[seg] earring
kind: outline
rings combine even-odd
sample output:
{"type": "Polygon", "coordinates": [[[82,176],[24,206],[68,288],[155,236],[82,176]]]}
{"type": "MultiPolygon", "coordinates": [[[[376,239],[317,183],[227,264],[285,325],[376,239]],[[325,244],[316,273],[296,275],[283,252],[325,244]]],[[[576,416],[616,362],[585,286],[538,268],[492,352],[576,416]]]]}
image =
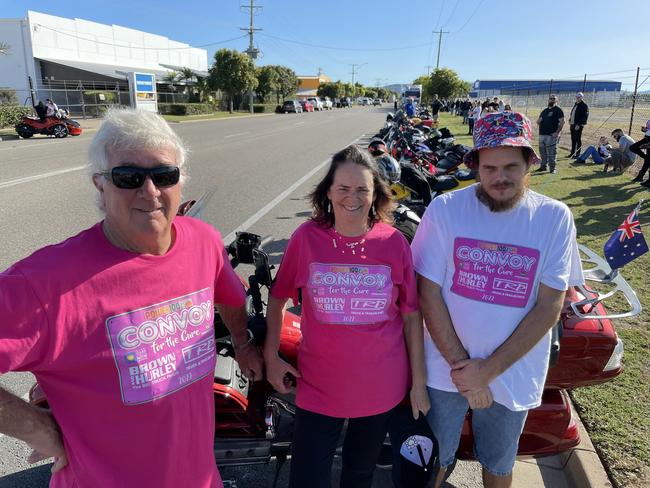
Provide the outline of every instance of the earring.
{"type": "Polygon", "coordinates": [[[327,213],[331,213],[332,211],[331,206],[331,202],[332,201],[328,200],[327,211],[327,213]]]}

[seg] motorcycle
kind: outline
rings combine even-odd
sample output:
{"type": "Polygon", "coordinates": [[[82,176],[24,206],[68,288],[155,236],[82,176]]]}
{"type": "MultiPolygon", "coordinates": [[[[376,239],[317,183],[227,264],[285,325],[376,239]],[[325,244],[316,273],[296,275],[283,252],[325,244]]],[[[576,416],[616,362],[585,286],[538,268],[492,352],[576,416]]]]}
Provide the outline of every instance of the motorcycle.
{"type": "Polygon", "coordinates": [[[82,129],[80,125],[77,121],[70,118],[66,110],[59,110],[59,117],[45,117],[43,120],[37,117],[24,116],[19,124],[14,127],[18,136],[26,139],[31,137],[36,134],[48,135],[57,138],[66,138],[68,135],[75,136],[81,135],[82,129]]]}
{"type": "MultiPolygon", "coordinates": [[[[641,306],[633,290],[619,274],[611,278],[608,264],[588,248],[580,246],[584,263],[594,265],[584,273],[587,280],[612,287],[608,293],[600,293],[589,286],[574,287],[567,294],[559,322],[553,330],[550,364],[541,405],[530,411],[518,447],[518,456],[545,456],[557,454],[577,446],[580,440],[576,424],[565,389],[597,384],[611,380],[622,372],[623,345],[610,320],[640,314],[641,306]],[[627,299],[630,310],[620,313],[607,313],[602,301],[620,293],[627,299]]],[[[284,462],[290,454],[295,408],[294,394],[278,394],[266,380],[251,383],[242,372],[235,359],[234,349],[228,330],[215,309],[214,327],[217,356],[213,386],[216,416],[214,449],[216,461],[220,467],[265,464],[276,458],[277,463],[274,487],[284,462]]],[[[264,290],[270,288],[273,278],[269,257],[264,250],[265,240],[253,233],[239,232],[235,240],[226,247],[232,266],[249,265],[253,268],[247,280],[241,279],[247,294],[248,328],[256,345],[262,346],[266,332],[264,290]]],[[[412,466],[424,467],[434,465],[435,446],[424,456],[421,449],[407,460],[399,449],[422,433],[433,438],[422,417],[416,430],[403,428],[397,420],[409,418],[398,407],[380,458],[381,466],[392,466],[395,486],[417,486],[403,481],[404,472],[412,466]]],[[[301,305],[296,304],[284,312],[279,353],[287,363],[297,367],[298,348],[301,338],[301,305]]],[[[457,459],[474,459],[470,411],[465,419],[457,459]]],[[[199,218],[210,195],[206,195],[197,202],[185,202],[178,214],[199,218]]],[[[29,393],[30,403],[47,408],[47,401],[38,386],[34,385],[29,393]]],[[[403,206],[400,214],[406,219],[418,220],[412,211],[403,206]]],[[[430,469],[421,480],[421,487],[435,473],[430,469]]],[[[454,465],[448,468],[446,476],[451,475],[454,465]]]]}

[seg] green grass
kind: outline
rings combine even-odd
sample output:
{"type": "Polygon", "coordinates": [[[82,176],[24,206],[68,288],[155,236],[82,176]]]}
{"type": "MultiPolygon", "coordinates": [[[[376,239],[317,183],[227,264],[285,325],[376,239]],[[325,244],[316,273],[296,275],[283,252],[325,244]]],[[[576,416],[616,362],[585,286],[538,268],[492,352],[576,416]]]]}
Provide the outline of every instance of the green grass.
{"type": "MultiPolygon", "coordinates": [[[[624,371],[618,378],[602,385],[577,389],[571,392],[576,407],[615,486],[635,488],[650,486],[650,317],[643,311],[639,316],[614,323],[625,345],[624,371]]],[[[531,174],[531,189],[564,202],[571,208],[575,219],[579,241],[602,256],[602,246],[642,197],[650,200],[650,192],[631,180],[637,174],[634,168],[622,175],[601,172],[603,166],[591,164],[576,166],[566,159],[567,149],[559,149],[558,174],[531,174]]],[[[630,264],[621,273],[636,292],[645,310],[650,309],[650,252],[630,264]]],[[[472,142],[460,117],[443,114],[439,123],[458,135],[457,141],[471,146],[472,142]]],[[[641,211],[641,221],[646,240],[650,240],[650,201],[641,211]]]]}
{"type": "MultiPolygon", "coordinates": [[[[163,115],[166,121],[173,122],[193,121],[198,120],[209,120],[227,118],[229,118],[252,115],[248,112],[234,112],[232,115],[228,112],[217,112],[210,114],[203,114],[186,116],[168,115],[163,115]]],[[[263,114],[252,114],[255,115],[265,115],[263,114]]]]}

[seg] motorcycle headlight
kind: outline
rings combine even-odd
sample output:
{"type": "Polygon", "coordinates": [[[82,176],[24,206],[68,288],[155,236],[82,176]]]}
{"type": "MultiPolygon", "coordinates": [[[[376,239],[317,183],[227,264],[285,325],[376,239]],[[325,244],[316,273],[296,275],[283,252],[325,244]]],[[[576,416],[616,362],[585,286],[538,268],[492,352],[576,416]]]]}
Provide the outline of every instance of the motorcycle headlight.
{"type": "Polygon", "coordinates": [[[619,338],[617,338],[617,343],[613,352],[610,358],[602,371],[605,372],[615,370],[620,368],[622,364],[622,360],[624,352],[624,346],[622,340],[619,338]]]}

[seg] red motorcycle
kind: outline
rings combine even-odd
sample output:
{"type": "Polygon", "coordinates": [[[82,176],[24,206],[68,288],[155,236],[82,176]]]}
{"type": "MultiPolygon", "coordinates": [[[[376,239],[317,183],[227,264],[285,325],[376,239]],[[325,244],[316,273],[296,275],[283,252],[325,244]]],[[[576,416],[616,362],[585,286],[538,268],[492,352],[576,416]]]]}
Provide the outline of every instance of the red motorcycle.
{"type": "MultiPolygon", "coordinates": [[[[529,413],[519,444],[518,456],[552,456],[577,446],[580,440],[565,389],[602,383],[611,380],[622,372],[623,345],[615,331],[610,319],[635,316],[642,310],[636,294],[620,275],[610,279],[607,263],[586,247],[580,245],[584,264],[590,263],[596,266],[585,270],[585,277],[589,280],[613,287],[609,293],[601,294],[587,286],[574,287],[567,295],[559,323],[554,327],[549,370],[541,405],[529,413]],[[630,304],[630,311],[617,314],[608,314],[601,301],[620,292],[630,304]]],[[[242,373],[236,361],[228,329],[215,311],[215,337],[218,355],[213,382],[216,417],[216,425],[214,449],[216,461],[219,466],[247,465],[269,463],[273,457],[277,460],[276,482],[282,465],[290,453],[296,397],[277,393],[267,381],[252,383],[242,373]]],[[[248,326],[256,344],[262,345],[266,334],[265,307],[262,291],[272,286],[272,269],[261,236],[241,231],[227,249],[233,267],[249,264],[253,268],[247,282],[241,279],[247,290],[248,326]]],[[[414,433],[433,437],[422,417],[418,426],[406,430],[395,422],[386,441],[380,462],[385,466],[392,464],[395,486],[426,486],[400,482],[402,473],[412,463],[400,455],[400,446],[414,433]]],[[[285,311],[281,334],[280,355],[291,364],[297,366],[298,347],[302,337],[300,327],[300,304],[285,311]]],[[[471,430],[471,411],[466,418],[457,455],[457,459],[473,459],[473,442],[471,430]]],[[[209,195],[205,195],[199,202],[185,202],[178,213],[198,218],[209,195]]],[[[432,466],[435,460],[435,447],[427,460],[419,450],[411,465],[432,466]]],[[[46,400],[36,384],[30,392],[30,402],[46,407],[46,400]]],[[[395,415],[399,419],[408,419],[408,415],[395,415]]],[[[425,474],[428,479],[434,471],[428,470],[425,474]]],[[[454,469],[452,465],[447,471],[448,477],[454,469]]]]}
{"type": "Polygon", "coordinates": [[[58,117],[46,117],[44,120],[37,117],[24,116],[21,122],[14,127],[19,136],[26,139],[31,137],[35,134],[39,134],[53,136],[56,138],[66,138],[68,135],[75,136],[81,135],[82,131],[80,124],[76,121],[69,118],[65,113],[58,117]]]}

